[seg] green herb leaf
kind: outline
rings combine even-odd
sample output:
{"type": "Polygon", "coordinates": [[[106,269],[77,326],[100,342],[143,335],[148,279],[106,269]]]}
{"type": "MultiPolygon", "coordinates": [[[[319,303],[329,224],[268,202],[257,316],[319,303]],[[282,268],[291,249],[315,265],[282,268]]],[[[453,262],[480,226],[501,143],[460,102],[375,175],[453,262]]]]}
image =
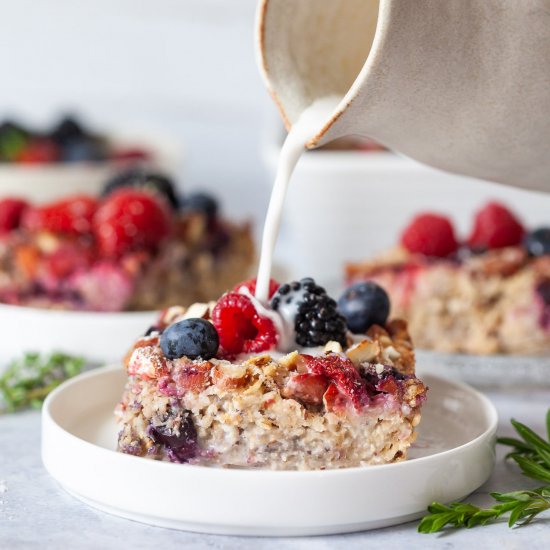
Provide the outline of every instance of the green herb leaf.
{"type": "Polygon", "coordinates": [[[526,476],[548,484],[535,490],[523,490],[506,493],[491,493],[492,498],[497,502],[491,507],[483,509],[471,504],[457,502],[446,505],[434,501],[428,508],[429,513],[420,522],[417,530],[421,533],[435,533],[449,526],[456,528],[462,527],[471,528],[498,520],[502,515],[509,514],[508,521],[509,527],[528,525],[537,515],[550,510],[550,409],[546,416],[546,426],[549,442],[545,440],[525,425],[514,420],[510,421],[522,439],[510,438],[498,438],[498,443],[511,447],[511,451],[506,457],[516,462],[526,476]]]}
{"type": "Polygon", "coordinates": [[[54,353],[48,356],[42,356],[36,353],[26,353],[22,359],[14,360],[0,377],[0,413],[13,412],[28,408],[40,408],[45,397],[55,388],[65,380],[80,373],[84,365],[84,360],[78,357],[74,357],[61,353],[54,353]]]}

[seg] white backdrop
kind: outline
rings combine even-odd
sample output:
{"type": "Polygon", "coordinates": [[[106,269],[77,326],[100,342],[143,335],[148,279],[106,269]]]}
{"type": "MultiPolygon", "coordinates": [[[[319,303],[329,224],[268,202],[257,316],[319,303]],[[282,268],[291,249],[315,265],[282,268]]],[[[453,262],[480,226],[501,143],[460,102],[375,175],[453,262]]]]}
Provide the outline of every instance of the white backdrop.
{"type": "Polygon", "coordinates": [[[73,108],[84,113],[99,127],[126,127],[147,128],[173,136],[185,144],[186,155],[184,186],[212,188],[222,195],[227,208],[233,214],[244,216],[251,212],[250,204],[257,206],[262,218],[268,190],[264,183],[265,174],[258,152],[263,122],[273,108],[256,69],[253,46],[253,29],[256,1],[249,0],[0,0],[1,13],[0,20],[0,117],[11,115],[33,122],[47,122],[58,112],[73,108]],[[242,201],[244,188],[251,202],[242,201]]]}
{"type": "MultiPolygon", "coordinates": [[[[265,214],[270,184],[261,153],[264,148],[265,129],[273,128],[276,115],[258,74],[253,45],[253,34],[256,0],[0,0],[0,116],[15,115],[30,121],[47,122],[57,112],[70,108],[81,110],[99,127],[128,127],[147,128],[173,136],[184,145],[186,158],[182,180],[184,188],[206,187],[222,197],[226,211],[241,218],[254,216],[258,230],[265,214]]],[[[488,193],[505,197],[521,211],[527,223],[542,223],[547,213],[550,224],[550,198],[539,199],[492,186],[433,185],[435,176],[429,175],[430,184],[426,186],[416,172],[414,177],[401,173],[398,183],[399,193],[387,183],[387,195],[393,206],[378,228],[377,236],[365,235],[365,244],[360,253],[365,255],[395,241],[395,233],[419,204],[449,211],[464,228],[470,221],[471,212],[488,193]],[[405,179],[415,180],[407,193],[405,179]]],[[[278,249],[282,257],[304,252],[291,250],[293,243],[300,243],[303,236],[286,234],[278,249]]],[[[371,192],[368,211],[386,211],[385,191],[377,196],[371,192]]],[[[346,177],[332,166],[319,178],[322,185],[331,173],[337,190],[346,177]]],[[[294,208],[295,216],[310,218],[320,214],[304,202],[303,208],[294,208]]],[[[335,224],[333,231],[345,231],[345,224],[335,224]]],[[[303,179],[308,169],[303,167],[296,180],[303,179]]]]}

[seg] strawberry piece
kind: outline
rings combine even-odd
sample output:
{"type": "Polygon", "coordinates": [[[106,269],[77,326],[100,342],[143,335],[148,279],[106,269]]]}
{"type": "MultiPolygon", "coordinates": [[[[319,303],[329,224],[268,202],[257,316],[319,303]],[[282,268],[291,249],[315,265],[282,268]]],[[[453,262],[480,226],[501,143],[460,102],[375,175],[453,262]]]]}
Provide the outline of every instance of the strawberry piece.
{"type": "Polygon", "coordinates": [[[55,142],[48,139],[39,138],[32,140],[23,148],[19,151],[16,158],[16,162],[27,164],[38,164],[56,162],[60,160],[60,153],[59,148],[55,142]]]}
{"type": "Polygon", "coordinates": [[[175,361],[175,367],[172,375],[176,385],[178,397],[182,397],[187,391],[192,391],[199,392],[205,389],[210,383],[210,371],[213,367],[209,362],[197,363],[192,363],[187,359],[175,361]]]}
{"type": "Polygon", "coordinates": [[[327,389],[322,398],[322,401],[326,410],[338,414],[345,414],[348,408],[349,401],[347,397],[340,392],[337,387],[334,383],[330,383],[327,389]]]}
{"type": "Polygon", "coordinates": [[[138,249],[155,249],[168,237],[172,229],[172,217],[167,204],[158,196],[146,191],[123,188],[110,195],[98,208],[93,220],[93,229],[100,253],[107,257],[119,257],[128,252],[138,249]]]}
{"type": "Polygon", "coordinates": [[[440,215],[429,213],[417,215],[404,231],[401,237],[401,244],[410,252],[436,257],[445,257],[453,253],[457,250],[458,246],[453,227],[449,219],[440,215]]]}
{"type": "Polygon", "coordinates": [[[79,270],[86,270],[92,263],[92,255],[90,249],[79,246],[77,242],[65,242],[58,247],[54,252],[43,258],[42,263],[46,271],[57,279],[62,279],[79,270]]]}
{"type": "Polygon", "coordinates": [[[271,320],[259,315],[250,299],[241,293],[230,292],[221,297],[212,311],[212,321],[218,332],[220,340],[220,347],[224,356],[230,357],[243,353],[258,353],[273,348],[277,342],[278,336],[275,326],[271,320]]]}
{"type": "Polygon", "coordinates": [[[53,233],[62,233],[74,235],[84,235],[90,232],[92,224],[92,219],[97,207],[97,202],[94,198],[84,195],[76,195],[59,201],[38,207],[31,207],[25,210],[21,221],[21,225],[28,230],[33,232],[42,231],[49,231],[53,233]]]}
{"type": "Polygon", "coordinates": [[[1,200],[0,201],[0,234],[5,234],[19,227],[22,217],[25,211],[29,206],[27,202],[21,199],[13,198],[6,198],[1,200]]]}
{"type": "Polygon", "coordinates": [[[513,213],[503,205],[497,202],[489,202],[486,206],[476,213],[473,230],[468,240],[468,245],[473,248],[484,249],[491,249],[519,245],[522,241],[525,231],[524,227],[513,213]]]}
{"type": "MultiPolygon", "coordinates": [[[[247,289],[253,297],[256,291],[256,278],[243,282],[238,284],[234,287],[233,292],[240,292],[243,287],[247,289]]],[[[269,299],[271,299],[280,286],[280,283],[279,283],[273,279],[270,279],[269,284],[269,299]]]]}
{"type": "Polygon", "coordinates": [[[331,354],[320,357],[315,357],[303,354],[301,357],[304,362],[308,372],[313,374],[322,375],[331,381],[336,387],[340,393],[352,402],[357,410],[368,403],[368,396],[365,382],[360,376],[357,370],[351,360],[336,354],[331,354]]]}
{"type": "Polygon", "coordinates": [[[329,385],[329,381],[325,375],[319,374],[304,373],[294,375],[289,379],[284,389],[284,396],[293,398],[308,404],[317,405],[323,403],[323,397],[329,385]]]}
{"type": "Polygon", "coordinates": [[[113,312],[122,311],[127,305],[132,296],[134,288],[134,281],[118,265],[106,261],[97,263],[90,270],[75,272],[68,282],[69,288],[79,295],[90,310],[97,311],[113,312]]]}

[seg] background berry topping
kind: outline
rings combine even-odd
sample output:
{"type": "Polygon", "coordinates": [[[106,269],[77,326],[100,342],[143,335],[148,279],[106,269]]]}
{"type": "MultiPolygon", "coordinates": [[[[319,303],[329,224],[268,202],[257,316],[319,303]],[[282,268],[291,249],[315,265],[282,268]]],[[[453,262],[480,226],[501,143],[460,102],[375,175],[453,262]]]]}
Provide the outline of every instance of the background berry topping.
{"type": "Polygon", "coordinates": [[[140,168],[132,168],[121,173],[112,178],[105,186],[102,193],[103,196],[107,196],[120,189],[129,187],[143,190],[147,190],[158,193],[165,198],[174,209],[178,208],[179,202],[174,185],[171,179],[161,174],[150,172],[140,168]]]}
{"type": "Polygon", "coordinates": [[[228,358],[233,357],[241,353],[257,353],[275,348],[278,338],[278,333],[272,320],[259,314],[250,298],[242,294],[230,292],[221,297],[212,311],[212,321],[218,333],[222,355],[228,358]]]}
{"type": "Polygon", "coordinates": [[[468,245],[475,249],[491,249],[519,245],[522,241],[525,231],[522,225],[515,215],[507,208],[503,205],[497,202],[491,202],[476,213],[473,230],[468,240],[468,245]]]}
{"type": "Polygon", "coordinates": [[[147,191],[128,188],[123,188],[110,195],[99,207],[93,219],[93,228],[99,250],[104,256],[116,257],[138,248],[154,249],[170,234],[172,226],[172,216],[169,208],[163,199],[147,191]]]}
{"type": "Polygon", "coordinates": [[[346,322],[343,316],[338,312],[336,302],[328,296],[324,288],[317,285],[312,278],[304,278],[304,279],[280,286],[270,302],[273,310],[278,311],[282,318],[288,323],[293,324],[296,336],[296,343],[301,346],[308,347],[324,346],[328,341],[335,341],[344,346],[346,342],[346,322]]]}
{"type": "Polygon", "coordinates": [[[21,223],[24,228],[30,231],[49,231],[53,233],[63,233],[71,235],[84,235],[90,233],[92,226],[92,221],[97,208],[97,200],[87,195],[76,195],[56,202],[40,206],[30,207],[25,210],[21,223]]]}
{"type": "Polygon", "coordinates": [[[524,246],[530,256],[536,257],[550,254],[550,227],[541,227],[527,234],[524,239],[524,246]]]}
{"type": "Polygon", "coordinates": [[[22,199],[12,198],[7,198],[0,200],[0,234],[7,233],[19,227],[24,211],[29,207],[28,203],[22,199]]]}
{"type": "Polygon", "coordinates": [[[425,213],[416,216],[403,232],[401,239],[401,244],[410,252],[436,257],[445,257],[451,255],[457,250],[458,246],[453,227],[451,221],[446,217],[437,214],[429,213],[425,213]]]}

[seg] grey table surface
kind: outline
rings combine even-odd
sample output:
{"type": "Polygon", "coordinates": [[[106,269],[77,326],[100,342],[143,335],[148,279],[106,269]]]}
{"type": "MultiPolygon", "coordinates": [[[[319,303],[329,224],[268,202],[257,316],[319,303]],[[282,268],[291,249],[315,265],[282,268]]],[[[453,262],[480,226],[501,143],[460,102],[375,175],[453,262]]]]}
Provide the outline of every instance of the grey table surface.
{"type": "MultiPolygon", "coordinates": [[[[466,531],[462,530],[438,535],[421,535],[416,533],[416,522],[373,531],[344,535],[306,538],[248,538],[216,536],[182,532],[154,527],[114,517],[87,507],[63,491],[44,469],[40,456],[40,412],[26,412],[0,417],[0,550],[33,548],[50,549],[66,548],[77,549],[116,549],[123,547],[134,549],[164,548],[297,549],[337,549],[394,548],[403,547],[409,549],[448,548],[550,549],[550,514],[527,527],[512,530],[502,523],[466,531]]],[[[540,389],[535,390],[487,392],[498,409],[500,420],[499,435],[512,434],[508,419],[513,416],[543,433],[545,412],[550,405],[550,390],[540,389]]],[[[503,461],[504,450],[499,448],[496,468],[490,480],[469,498],[477,504],[489,504],[491,491],[507,491],[537,485],[522,476],[513,465],[503,461]]]]}

